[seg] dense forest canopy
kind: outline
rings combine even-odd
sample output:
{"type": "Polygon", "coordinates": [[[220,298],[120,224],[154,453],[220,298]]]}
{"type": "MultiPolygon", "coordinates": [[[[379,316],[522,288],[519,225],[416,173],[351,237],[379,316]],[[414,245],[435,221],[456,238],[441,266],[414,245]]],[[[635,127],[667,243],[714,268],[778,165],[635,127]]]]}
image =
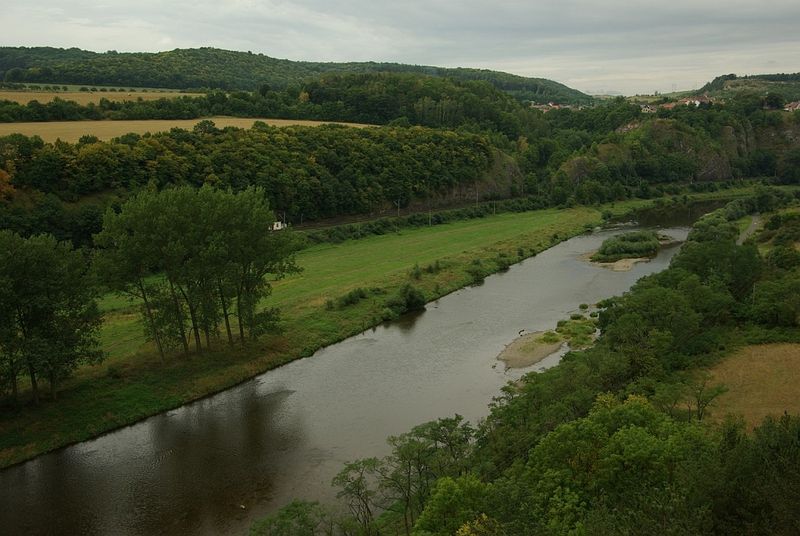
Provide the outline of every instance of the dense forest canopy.
{"type": "MultiPolygon", "coordinates": [[[[108,143],[89,138],[76,144],[45,144],[39,139],[13,135],[0,140],[0,169],[7,169],[5,185],[19,191],[7,195],[16,198],[15,202],[0,201],[0,226],[24,233],[49,232],[85,245],[98,226],[105,203],[92,202],[92,196],[109,192],[123,197],[144,187],[162,188],[172,185],[212,186],[239,191],[255,185],[264,188],[271,206],[282,218],[295,222],[353,214],[380,213],[387,206],[406,206],[416,199],[433,198],[446,205],[451,198],[458,202],[466,188],[473,199],[476,181],[483,179],[498,156],[484,136],[418,128],[356,129],[336,126],[277,128],[258,123],[252,130],[232,129],[218,130],[209,122],[203,122],[191,132],[177,129],[152,136],[127,135],[108,143]],[[75,204],[72,218],[65,215],[65,207],[86,198],[87,202],[75,204]]],[[[495,196],[508,196],[511,184],[496,185],[495,196]]],[[[484,195],[492,195],[489,186],[484,186],[484,195]]]]}
{"type": "Polygon", "coordinates": [[[523,77],[496,71],[462,68],[451,68],[371,62],[331,63],[293,61],[247,52],[230,51],[212,48],[184,49],[155,53],[120,53],[113,51],[98,53],[75,48],[63,49],[44,47],[0,47],[0,80],[11,82],[59,83],[172,88],[180,89],[199,88],[234,90],[253,90],[266,85],[277,89],[301,85],[306,81],[326,73],[366,73],[375,72],[418,73],[464,81],[483,80],[521,100],[538,102],[591,103],[591,97],[557,82],[545,79],[523,77]]]}
{"type": "MultiPolygon", "coordinates": [[[[699,186],[746,177],[765,177],[774,182],[793,184],[800,182],[800,149],[793,140],[800,134],[800,115],[764,110],[759,99],[742,98],[720,105],[667,109],[644,115],[638,106],[617,98],[594,108],[541,112],[522,105],[483,82],[466,82],[404,74],[327,75],[300,92],[211,93],[203,98],[126,103],[103,101],[98,106],[76,107],[83,111],[131,115],[165,109],[198,116],[197,105],[208,113],[254,115],[280,110],[299,117],[370,121],[393,125],[379,128],[355,129],[335,126],[274,128],[261,124],[250,130],[218,129],[209,121],[202,121],[191,131],[177,129],[154,135],[128,134],[105,143],[87,135],[77,143],[44,143],[40,138],[15,135],[0,138],[0,224],[25,235],[48,232],[79,245],[90,243],[91,234],[99,230],[100,216],[108,204],[121,200],[149,184],[159,189],[172,184],[213,185],[238,191],[254,185],[265,188],[272,208],[290,223],[348,216],[379,216],[395,209],[417,206],[440,207],[518,196],[530,196],[536,206],[587,204],[679,192],[684,185],[699,186]],[[408,126],[413,123],[450,130],[408,126]]],[[[35,103],[16,109],[53,110],[69,107],[62,100],[46,105],[35,103]]]]}

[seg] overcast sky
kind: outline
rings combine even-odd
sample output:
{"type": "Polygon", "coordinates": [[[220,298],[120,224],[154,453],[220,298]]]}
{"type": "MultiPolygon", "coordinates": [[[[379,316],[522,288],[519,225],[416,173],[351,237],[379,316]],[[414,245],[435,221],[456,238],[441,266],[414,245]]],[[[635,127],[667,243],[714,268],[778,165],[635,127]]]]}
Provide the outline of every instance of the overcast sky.
{"type": "Polygon", "coordinates": [[[656,2],[624,0],[477,1],[471,0],[413,0],[386,2],[363,0],[304,0],[288,2],[277,0],[95,0],[0,0],[0,45],[75,47],[98,51],[155,51],[204,46],[258,52],[284,59],[322,61],[388,61],[417,64],[490,68],[522,75],[550,78],[587,92],[651,93],[696,88],[719,74],[749,74],[800,71],[800,0],[661,0],[656,2]]]}

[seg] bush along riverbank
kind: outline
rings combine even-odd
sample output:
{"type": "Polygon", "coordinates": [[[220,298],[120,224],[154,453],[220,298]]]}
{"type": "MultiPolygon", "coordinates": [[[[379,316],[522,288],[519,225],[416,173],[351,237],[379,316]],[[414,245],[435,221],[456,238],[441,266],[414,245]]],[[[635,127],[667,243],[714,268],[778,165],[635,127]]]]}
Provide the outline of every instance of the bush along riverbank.
{"type": "Polygon", "coordinates": [[[655,231],[644,230],[646,231],[634,231],[625,233],[606,239],[596,253],[591,256],[592,262],[598,262],[609,263],[628,258],[650,258],[656,255],[660,247],[660,238],[655,231]]]}
{"type": "MultiPolygon", "coordinates": [[[[800,306],[796,300],[800,258],[774,254],[761,255],[754,243],[736,244],[741,207],[758,207],[761,212],[777,209],[789,200],[774,195],[770,200],[753,198],[732,204],[699,220],[667,270],[641,279],[627,294],[600,302],[600,337],[590,349],[567,354],[559,366],[508,385],[492,405],[489,417],[476,427],[456,415],[425,423],[388,440],[393,452],[384,458],[349,461],[333,480],[342,508],[299,501],[253,525],[251,534],[407,534],[423,535],[532,534],[791,534],[800,522],[795,500],[800,484],[799,416],[791,415],[768,417],[751,432],[735,418],[713,425],[708,418],[725,386],[711,384],[704,370],[741,345],[780,341],[800,342],[800,306]]],[[[794,226],[792,217],[769,218],[769,236],[796,236],[795,228],[781,234],[782,225],[794,226]]]]}
{"type": "Polygon", "coordinates": [[[99,337],[107,356],[104,364],[79,368],[73,377],[62,381],[57,402],[45,398],[38,408],[27,403],[25,387],[21,386],[19,407],[4,406],[0,419],[0,465],[5,466],[20,462],[47,451],[84,440],[225,389],[265,371],[314,352],[418,306],[421,300],[429,301],[481,280],[486,276],[602,223],[604,212],[619,214],[650,205],[649,201],[629,201],[610,207],[565,209],[506,214],[348,241],[339,245],[321,244],[299,252],[297,262],[305,271],[272,284],[272,293],[262,305],[281,309],[280,333],[269,334],[234,351],[214,342],[201,354],[191,353],[187,358],[170,354],[162,364],[152,343],[146,343],[136,313],[137,304],[107,296],[100,303],[106,317],[99,337]]]}

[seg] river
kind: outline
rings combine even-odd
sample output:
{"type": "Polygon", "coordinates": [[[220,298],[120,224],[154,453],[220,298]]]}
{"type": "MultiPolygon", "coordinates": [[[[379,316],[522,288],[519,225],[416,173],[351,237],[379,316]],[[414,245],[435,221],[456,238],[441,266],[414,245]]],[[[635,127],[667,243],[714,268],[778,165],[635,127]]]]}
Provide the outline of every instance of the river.
{"type": "MultiPolygon", "coordinates": [[[[578,306],[625,292],[639,277],[665,269],[678,247],[663,249],[653,261],[636,265],[630,272],[615,272],[590,265],[578,258],[619,230],[607,230],[573,238],[512,267],[508,272],[488,277],[482,285],[460,290],[428,305],[426,312],[377,327],[218,394],[91,440],[50,453],[0,472],[0,531],[4,534],[102,534],[125,535],[178,534],[243,534],[253,520],[278,508],[294,498],[333,501],[335,492],[328,483],[346,460],[387,454],[386,436],[404,432],[421,422],[458,413],[474,422],[489,413],[487,406],[503,385],[527,371],[506,371],[496,357],[520,332],[552,329],[557,321],[578,310],[578,306]]],[[[685,239],[687,228],[671,228],[661,230],[679,240],[685,239]]]]}

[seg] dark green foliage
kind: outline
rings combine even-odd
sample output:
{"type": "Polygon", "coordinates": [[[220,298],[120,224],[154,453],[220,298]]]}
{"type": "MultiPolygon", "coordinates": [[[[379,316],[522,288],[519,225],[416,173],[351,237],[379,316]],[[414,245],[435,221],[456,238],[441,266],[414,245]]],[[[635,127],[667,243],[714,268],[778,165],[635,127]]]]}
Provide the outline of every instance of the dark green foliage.
{"type": "Polygon", "coordinates": [[[768,252],[766,259],[767,263],[772,267],[784,270],[791,270],[799,266],[800,266],[800,251],[790,246],[778,245],[768,252]]]}
{"type": "Polygon", "coordinates": [[[49,381],[51,401],[57,398],[59,384],[81,364],[100,362],[103,356],[99,348],[98,333],[102,319],[96,303],[97,288],[88,272],[88,264],[82,252],[74,250],[70,244],[56,241],[52,236],[42,235],[25,239],[10,231],[4,230],[0,232],[0,392],[10,391],[13,403],[17,402],[19,376],[28,375],[34,403],[40,403],[39,381],[49,381]]]}
{"type": "Polygon", "coordinates": [[[440,478],[436,483],[422,513],[415,525],[415,530],[425,534],[448,536],[455,534],[460,527],[479,518],[486,508],[489,496],[487,485],[473,475],[467,474],[454,479],[448,476],[440,478]]]}
{"type": "Polygon", "coordinates": [[[418,289],[410,284],[406,283],[400,288],[394,296],[387,300],[386,307],[393,313],[392,317],[396,317],[405,313],[424,309],[427,302],[424,294],[418,289]]]}
{"type": "Polygon", "coordinates": [[[660,245],[658,235],[652,231],[634,231],[611,237],[605,240],[598,251],[592,256],[592,260],[598,262],[613,262],[624,258],[651,257],[657,254],[660,245]]]}
{"type": "Polygon", "coordinates": [[[326,533],[326,529],[332,525],[327,512],[316,502],[308,502],[295,500],[275,513],[255,522],[250,528],[249,536],[305,536],[326,533]]]}
{"type": "Polygon", "coordinates": [[[97,53],[75,49],[62,49],[43,47],[1,47],[0,52],[0,79],[9,83],[58,81],[63,83],[176,88],[206,88],[232,90],[256,90],[266,96],[274,88],[293,87],[325,73],[370,73],[379,72],[414,73],[466,81],[484,81],[522,100],[532,100],[537,102],[588,103],[592,101],[591,97],[556,82],[544,79],[522,77],[495,71],[459,68],[455,69],[388,63],[333,63],[297,62],[272,58],[264,55],[208,48],[174,50],[156,53],[97,53]]]}
{"type": "Polygon", "coordinates": [[[800,273],[796,270],[775,279],[760,282],[753,287],[752,294],[752,317],[756,321],[769,326],[782,326],[795,327],[800,326],[800,273]]]}
{"type": "MultiPolygon", "coordinates": [[[[57,200],[68,201],[110,190],[134,192],[149,184],[163,187],[172,184],[213,185],[238,191],[253,185],[266,189],[271,206],[289,222],[298,223],[315,219],[353,214],[377,214],[389,203],[399,202],[403,207],[424,196],[444,199],[463,184],[472,184],[487,171],[493,159],[487,140],[477,135],[440,132],[426,129],[358,129],[335,127],[277,129],[260,124],[251,130],[230,129],[209,133],[174,130],[168,133],[142,137],[131,135],[112,142],[81,144],[43,144],[39,138],[16,136],[0,137],[0,169],[11,169],[11,184],[18,188],[54,194],[57,198],[44,197],[34,202],[33,208],[0,201],[0,222],[23,233],[62,220],[65,209],[57,200]]],[[[77,237],[82,244],[91,240],[83,233],[99,231],[97,213],[90,204],[87,208],[75,209],[61,226],[64,238],[77,237]]],[[[391,225],[376,223],[362,224],[373,233],[388,232],[391,225]]]]}
{"type": "Polygon", "coordinates": [[[328,300],[326,303],[326,309],[341,309],[358,303],[362,300],[367,298],[369,295],[368,291],[360,287],[359,287],[350,291],[346,294],[334,300],[328,300]]]}
{"type": "Polygon", "coordinates": [[[510,259],[504,254],[499,254],[495,259],[495,263],[497,267],[498,271],[502,272],[507,271],[514,262],[510,259]]]}
{"type": "Polygon", "coordinates": [[[441,265],[439,260],[437,260],[433,263],[428,265],[424,268],[425,273],[434,274],[438,273],[441,269],[441,265]]]}
{"type": "Polygon", "coordinates": [[[481,259],[475,259],[466,269],[467,274],[471,277],[474,284],[479,284],[483,282],[485,278],[489,273],[480,260],[481,259]]]}
{"type": "Polygon", "coordinates": [[[149,338],[154,341],[163,361],[166,351],[180,346],[187,355],[191,338],[198,353],[220,339],[220,329],[223,323],[228,344],[234,345],[232,318],[237,320],[240,344],[275,329],[279,317],[277,309],[263,308],[260,302],[270,294],[271,288],[267,277],[278,278],[298,270],[294,263],[294,252],[301,246],[290,231],[270,231],[274,216],[270,210],[263,190],[252,187],[237,194],[205,188],[178,187],[162,191],[144,190],[123,205],[119,213],[110,210],[104,218],[103,231],[97,235],[96,270],[108,288],[141,301],[143,322],[149,338]]]}

